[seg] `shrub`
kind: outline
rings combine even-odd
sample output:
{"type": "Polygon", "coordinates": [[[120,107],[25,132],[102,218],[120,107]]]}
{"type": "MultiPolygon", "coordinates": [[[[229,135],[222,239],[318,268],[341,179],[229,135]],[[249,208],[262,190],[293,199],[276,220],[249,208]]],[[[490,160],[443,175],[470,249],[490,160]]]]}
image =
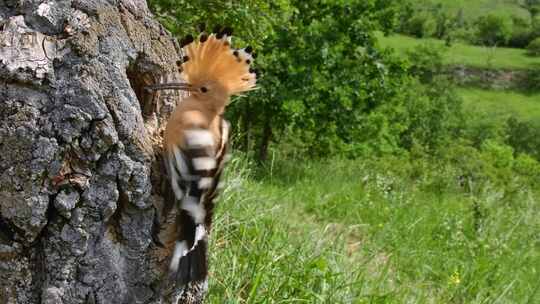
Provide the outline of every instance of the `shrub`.
{"type": "Polygon", "coordinates": [[[418,38],[424,38],[433,36],[435,34],[437,27],[437,23],[435,19],[434,19],[432,15],[426,12],[417,12],[412,18],[408,20],[405,30],[407,34],[414,36],[418,38]]]}
{"type": "Polygon", "coordinates": [[[507,142],[516,152],[521,153],[526,153],[540,161],[540,124],[531,122],[526,122],[520,121],[513,117],[507,120],[507,130],[506,134],[507,138],[507,142]]]}
{"type": "Polygon", "coordinates": [[[436,16],[436,29],[435,34],[436,38],[441,39],[448,35],[448,33],[450,30],[452,26],[452,20],[447,12],[439,8],[435,16],[436,16]]]}
{"type": "Polygon", "coordinates": [[[540,69],[529,69],[527,72],[526,78],[523,82],[522,85],[524,89],[532,91],[536,91],[540,90],[540,69]]]}
{"type": "Polygon", "coordinates": [[[483,45],[493,46],[498,45],[506,45],[509,39],[512,32],[512,28],[510,20],[506,17],[491,14],[484,16],[480,17],[476,22],[476,42],[483,45]]]}
{"type": "Polygon", "coordinates": [[[418,45],[411,50],[407,51],[407,57],[411,64],[411,73],[419,78],[423,83],[427,83],[432,82],[433,78],[437,75],[441,74],[443,70],[443,60],[442,51],[436,46],[432,44],[426,43],[424,44],[418,45]]]}
{"type": "Polygon", "coordinates": [[[513,29],[508,41],[508,46],[512,47],[521,48],[526,48],[529,43],[533,40],[535,36],[533,34],[533,29],[530,23],[525,19],[521,17],[517,16],[513,16],[512,19],[513,29]]]}
{"type": "Polygon", "coordinates": [[[488,140],[482,144],[481,149],[484,159],[489,163],[496,168],[501,169],[507,169],[512,167],[514,158],[513,155],[513,149],[509,146],[498,142],[493,140],[488,140]]]}
{"type": "Polygon", "coordinates": [[[404,116],[398,123],[406,127],[401,134],[401,141],[400,146],[408,150],[415,149],[421,149],[427,152],[432,152],[439,148],[444,146],[456,138],[457,133],[462,124],[462,110],[461,112],[462,101],[455,93],[450,81],[439,76],[429,85],[417,85],[411,84],[411,88],[404,109],[404,116]]]}
{"type": "Polygon", "coordinates": [[[532,36],[532,35],[529,28],[525,28],[517,27],[519,28],[514,28],[514,29],[507,43],[507,46],[518,48],[526,48],[529,43],[531,42],[532,36]]]}
{"type": "Polygon", "coordinates": [[[464,123],[461,136],[473,145],[471,146],[478,148],[482,146],[485,141],[492,140],[503,141],[506,129],[500,124],[493,123],[493,118],[490,112],[474,111],[468,111],[464,113],[464,123]]]}
{"type": "Polygon", "coordinates": [[[476,34],[473,28],[469,27],[460,27],[451,31],[450,34],[453,40],[461,41],[469,43],[476,43],[476,34]]]}
{"type": "Polygon", "coordinates": [[[540,56],[540,37],[539,37],[531,41],[527,47],[527,51],[529,55],[534,56],[540,56]]]}
{"type": "Polygon", "coordinates": [[[401,5],[399,13],[398,20],[397,32],[405,34],[408,34],[408,26],[409,22],[415,14],[416,11],[410,3],[406,2],[405,2],[401,4],[401,5]]]}
{"type": "Polygon", "coordinates": [[[540,163],[536,160],[530,156],[526,154],[519,154],[516,158],[514,164],[514,169],[518,174],[523,176],[528,177],[529,182],[533,184],[540,184],[540,163]]]}
{"type": "Polygon", "coordinates": [[[516,27],[526,28],[530,28],[530,22],[528,18],[521,17],[521,16],[514,15],[511,17],[513,25],[516,27]]]}
{"type": "Polygon", "coordinates": [[[537,38],[535,37],[540,37],[540,18],[536,18],[538,19],[533,20],[531,26],[531,31],[532,37],[537,38]]]}

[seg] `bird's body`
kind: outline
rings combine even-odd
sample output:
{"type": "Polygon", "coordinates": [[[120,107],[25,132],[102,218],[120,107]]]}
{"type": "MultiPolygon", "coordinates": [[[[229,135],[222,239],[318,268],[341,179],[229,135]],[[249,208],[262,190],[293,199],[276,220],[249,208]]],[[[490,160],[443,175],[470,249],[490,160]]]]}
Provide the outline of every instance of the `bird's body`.
{"type": "Polygon", "coordinates": [[[202,104],[196,99],[192,97],[188,97],[180,103],[172,114],[168,121],[166,130],[164,136],[164,140],[167,145],[165,149],[169,150],[173,146],[185,147],[185,137],[182,131],[192,128],[199,128],[207,130],[211,132],[215,146],[217,145],[221,139],[220,135],[221,131],[220,126],[224,109],[224,107],[213,109],[202,104]]]}
{"type": "Polygon", "coordinates": [[[168,89],[175,88],[189,91],[191,95],[182,101],[174,111],[168,121],[164,136],[164,160],[167,171],[170,196],[166,196],[166,205],[177,208],[177,216],[172,236],[163,243],[174,243],[169,265],[169,273],[164,285],[170,286],[165,293],[174,293],[181,303],[200,303],[206,284],[208,270],[207,265],[207,241],[211,225],[213,209],[219,181],[224,166],[229,132],[229,125],[222,116],[231,96],[255,88],[256,75],[250,67],[252,59],[250,47],[247,51],[231,49],[230,42],[231,30],[225,30],[209,36],[203,33],[196,42],[190,37],[183,42],[184,59],[182,75],[188,82],[179,84],[164,84],[153,86],[154,89],[168,89]]]}

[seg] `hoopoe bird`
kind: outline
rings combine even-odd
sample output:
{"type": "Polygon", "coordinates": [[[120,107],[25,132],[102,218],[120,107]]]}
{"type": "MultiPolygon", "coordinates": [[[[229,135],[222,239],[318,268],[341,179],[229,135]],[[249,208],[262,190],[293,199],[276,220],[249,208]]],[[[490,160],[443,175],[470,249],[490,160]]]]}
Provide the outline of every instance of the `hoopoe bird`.
{"type": "Polygon", "coordinates": [[[218,185],[225,161],[229,132],[229,124],[222,116],[231,96],[255,89],[257,74],[251,66],[254,58],[251,47],[235,50],[231,45],[232,29],[226,28],[209,35],[203,32],[195,39],[189,35],[181,41],[183,57],[180,66],[183,83],[166,83],[149,86],[149,90],[175,89],[188,91],[190,95],[179,103],[167,123],[164,135],[164,161],[167,172],[171,196],[165,204],[177,207],[174,235],[174,248],[170,258],[168,284],[173,285],[177,293],[176,303],[200,303],[203,295],[189,295],[189,288],[206,289],[208,271],[207,258],[208,237],[218,185]]]}

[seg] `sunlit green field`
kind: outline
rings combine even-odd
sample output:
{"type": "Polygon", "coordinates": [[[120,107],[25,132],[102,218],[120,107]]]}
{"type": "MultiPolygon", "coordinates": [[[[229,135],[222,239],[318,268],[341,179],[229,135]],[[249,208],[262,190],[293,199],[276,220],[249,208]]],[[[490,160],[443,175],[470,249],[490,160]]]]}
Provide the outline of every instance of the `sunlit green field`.
{"type": "Polygon", "coordinates": [[[385,38],[380,32],[377,37],[381,46],[391,48],[402,54],[420,44],[428,44],[434,47],[438,47],[442,51],[444,58],[444,63],[450,65],[457,65],[455,64],[477,67],[499,69],[527,69],[540,67],[540,57],[532,57],[527,55],[525,49],[505,48],[489,48],[469,45],[461,43],[455,43],[450,47],[446,47],[444,41],[435,39],[418,39],[402,35],[392,35],[385,38]]]}
{"type": "Polygon", "coordinates": [[[272,163],[263,173],[264,178],[246,170],[246,162],[234,159],[230,167],[227,187],[221,199],[212,236],[211,260],[210,303],[538,303],[540,282],[540,207],[538,195],[523,185],[514,190],[497,189],[486,184],[472,192],[461,189],[449,166],[429,168],[421,164],[405,173],[406,164],[399,162],[337,161],[305,162],[299,159],[272,163]]]}
{"type": "Polygon", "coordinates": [[[458,88],[457,91],[464,101],[464,106],[470,111],[479,111],[485,113],[489,113],[495,117],[492,118],[506,118],[510,116],[514,116],[523,120],[533,120],[540,121],[540,93],[529,93],[510,91],[495,91],[476,88],[458,88]]]}
{"type": "Polygon", "coordinates": [[[478,16],[485,15],[489,13],[493,13],[499,15],[515,16],[528,17],[528,13],[517,5],[515,0],[435,0],[432,2],[440,3],[451,12],[456,13],[459,9],[463,9],[463,13],[466,18],[471,19],[477,18],[478,16]]]}

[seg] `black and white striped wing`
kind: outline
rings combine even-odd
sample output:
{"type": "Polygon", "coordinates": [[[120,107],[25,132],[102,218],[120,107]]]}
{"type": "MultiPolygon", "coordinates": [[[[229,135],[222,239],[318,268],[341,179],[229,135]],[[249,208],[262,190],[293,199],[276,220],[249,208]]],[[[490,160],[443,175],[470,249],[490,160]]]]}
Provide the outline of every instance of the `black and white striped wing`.
{"type": "Polygon", "coordinates": [[[166,157],[167,166],[172,190],[173,190],[178,209],[177,226],[177,238],[170,264],[170,273],[174,275],[178,286],[184,286],[190,282],[202,281],[206,279],[207,273],[207,263],[206,254],[208,229],[211,225],[212,214],[220,176],[224,166],[229,126],[223,119],[220,143],[216,146],[211,132],[204,129],[192,129],[184,131],[185,148],[173,147],[166,157]]]}

